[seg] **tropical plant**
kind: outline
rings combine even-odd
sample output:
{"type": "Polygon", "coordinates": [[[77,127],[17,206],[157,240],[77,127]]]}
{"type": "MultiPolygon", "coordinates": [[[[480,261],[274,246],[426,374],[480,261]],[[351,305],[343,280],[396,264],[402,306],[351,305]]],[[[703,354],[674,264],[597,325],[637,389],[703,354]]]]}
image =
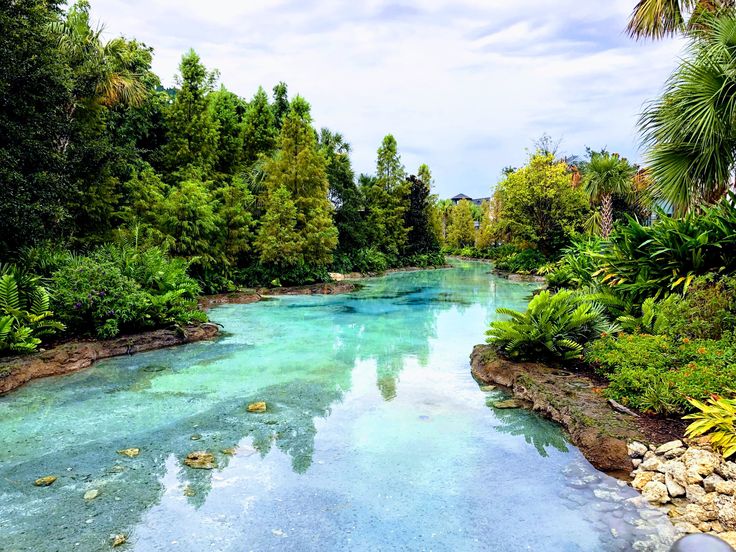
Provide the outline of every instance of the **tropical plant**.
{"type": "Polygon", "coordinates": [[[703,402],[693,399],[689,399],[690,404],[700,411],[683,417],[693,421],[686,430],[686,436],[695,437],[707,435],[712,446],[723,454],[724,459],[736,454],[736,400],[714,396],[703,402]]]}
{"type": "Polygon", "coordinates": [[[617,319],[617,321],[623,330],[628,332],[658,334],[662,334],[667,322],[666,318],[659,316],[659,311],[657,301],[650,297],[645,300],[641,306],[641,316],[635,316],[631,314],[620,315],[617,319]]]}
{"type": "Polygon", "coordinates": [[[626,198],[633,196],[633,179],[636,174],[636,169],[624,158],[606,151],[592,152],[590,160],[586,167],[585,175],[583,179],[584,189],[594,204],[600,204],[601,210],[599,232],[605,239],[609,235],[613,227],[613,196],[617,195],[626,198]]]}
{"type": "Polygon", "coordinates": [[[48,292],[40,283],[40,278],[19,272],[13,267],[0,267],[0,354],[33,352],[41,342],[41,337],[55,333],[64,329],[64,325],[57,321],[51,319],[53,314],[50,309],[50,300],[48,292]]]}
{"type": "Polygon", "coordinates": [[[497,309],[497,313],[511,316],[511,320],[493,321],[487,333],[488,341],[510,357],[527,359],[549,357],[567,360],[580,357],[586,342],[605,332],[615,331],[617,328],[606,320],[603,307],[596,303],[588,301],[575,292],[565,290],[554,294],[547,290],[541,292],[532,299],[524,313],[504,308],[497,309]]]}
{"type": "Polygon", "coordinates": [[[725,8],[733,7],[734,3],[732,0],[638,0],[627,27],[628,34],[636,38],[652,38],[656,39],[682,32],[689,28],[696,27],[699,23],[699,17],[704,14],[716,12],[725,8]]]}
{"type": "Polygon", "coordinates": [[[685,58],[667,82],[664,94],[647,107],[640,121],[640,126],[647,149],[646,158],[654,185],[653,192],[674,207],[679,214],[699,209],[702,204],[713,204],[729,190],[736,164],[736,132],[732,123],[736,115],[736,16],[731,12],[717,15],[702,15],[697,27],[688,32],[690,40],[685,58]]]}

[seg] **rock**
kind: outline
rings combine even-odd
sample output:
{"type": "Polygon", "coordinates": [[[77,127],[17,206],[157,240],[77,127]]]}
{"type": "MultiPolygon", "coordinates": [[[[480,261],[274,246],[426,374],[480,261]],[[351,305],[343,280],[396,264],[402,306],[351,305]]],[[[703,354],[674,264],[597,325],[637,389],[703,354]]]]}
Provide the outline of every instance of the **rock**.
{"type": "Polygon", "coordinates": [[[672,449],[664,453],[663,456],[666,459],[673,459],[681,457],[686,451],[687,449],[683,447],[679,448],[672,449]]]}
{"type": "Polygon", "coordinates": [[[54,483],[57,479],[57,477],[55,476],[46,476],[38,478],[34,481],[34,485],[40,487],[44,487],[49,486],[54,483]]]}
{"type": "Polygon", "coordinates": [[[714,490],[718,493],[724,495],[736,495],[736,481],[721,481],[716,483],[715,482],[714,490]]]}
{"type": "Polygon", "coordinates": [[[681,458],[688,470],[692,470],[704,477],[711,475],[720,464],[722,460],[720,456],[716,453],[697,448],[691,447],[683,454],[681,458]]]}
{"type": "Polygon", "coordinates": [[[736,548],[736,531],[730,531],[728,532],[722,532],[717,536],[720,538],[731,546],[736,548]]]}
{"type": "Polygon", "coordinates": [[[629,456],[632,458],[642,458],[648,451],[647,446],[641,443],[636,441],[632,441],[627,445],[629,456]]]}
{"type": "Polygon", "coordinates": [[[667,452],[676,449],[685,447],[684,446],[681,440],[675,440],[663,444],[655,449],[655,454],[659,455],[663,455],[667,452]]]}
{"type": "Polygon", "coordinates": [[[655,472],[643,471],[638,471],[635,476],[631,484],[634,489],[641,491],[646,485],[654,479],[655,472]]]}
{"type": "Polygon", "coordinates": [[[497,389],[497,386],[493,385],[485,385],[480,387],[480,391],[485,392],[489,392],[494,390],[497,389]]]}
{"type": "Polygon", "coordinates": [[[706,493],[702,486],[695,484],[691,484],[686,486],[686,496],[689,501],[694,502],[699,502],[706,494],[706,493]]]}
{"type": "Polygon", "coordinates": [[[184,488],[183,493],[183,495],[188,497],[192,497],[196,495],[196,491],[189,485],[188,485],[184,488]]]}
{"type": "Polygon", "coordinates": [[[703,486],[706,492],[714,492],[716,489],[716,484],[724,481],[722,477],[714,473],[707,477],[703,481],[703,486]]]}
{"type": "Polygon", "coordinates": [[[723,533],[723,528],[719,521],[713,521],[715,522],[711,522],[711,531],[715,533],[723,533]]]}
{"type": "Polygon", "coordinates": [[[709,522],[701,522],[697,527],[699,531],[704,532],[710,532],[712,529],[712,524],[709,522]]]}
{"type": "Polygon", "coordinates": [[[714,501],[718,520],[726,531],[736,531],[736,497],[732,496],[720,495],[714,501]]]}
{"type": "Polygon", "coordinates": [[[248,412],[255,413],[261,413],[266,412],[267,408],[266,402],[260,401],[262,402],[255,402],[248,405],[247,410],[248,412]]]}
{"type": "Polygon", "coordinates": [[[694,467],[689,468],[688,469],[686,465],[686,479],[689,484],[701,484],[703,480],[703,476],[700,475],[694,467]]]}
{"type": "Polygon", "coordinates": [[[492,403],[492,406],[497,409],[514,409],[521,408],[523,403],[515,399],[507,399],[509,400],[496,401],[492,403]]]}
{"type": "Polygon", "coordinates": [[[736,480],[736,462],[730,461],[724,461],[716,468],[716,472],[725,479],[730,480],[736,480]]]}
{"type": "Polygon", "coordinates": [[[190,440],[197,441],[197,440],[201,440],[202,437],[201,434],[193,434],[192,436],[191,434],[190,440]]]}
{"type": "Polygon", "coordinates": [[[214,456],[210,453],[205,451],[195,451],[188,454],[184,461],[184,464],[191,468],[198,469],[212,469],[216,467],[214,456]]]}
{"type": "MultiPolygon", "coordinates": [[[[686,488],[676,481],[675,477],[670,473],[665,473],[665,484],[670,497],[678,497],[686,495],[686,488]]],[[[684,467],[683,469],[683,475],[684,473],[684,467]]]]}
{"type": "Polygon", "coordinates": [[[221,453],[225,455],[231,456],[235,455],[236,451],[236,447],[233,447],[229,448],[221,449],[221,453]]]}
{"type": "Polygon", "coordinates": [[[128,448],[126,449],[118,450],[117,453],[124,456],[128,457],[133,458],[138,456],[140,452],[140,448],[128,448]]]}
{"type": "Polygon", "coordinates": [[[685,508],[684,512],[679,519],[683,521],[698,525],[704,522],[709,522],[715,517],[710,514],[701,506],[697,504],[688,504],[685,508]]]}
{"type": "Polygon", "coordinates": [[[719,496],[718,493],[712,492],[711,493],[707,493],[701,496],[697,502],[697,504],[703,508],[707,512],[708,516],[708,520],[714,520],[717,516],[717,509],[716,500],[719,496]]]}
{"type": "Polygon", "coordinates": [[[123,534],[116,534],[111,536],[111,546],[113,547],[117,547],[122,545],[126,543],[127,541],[127,536],[123,534]]]}
{"type": "Polygon", "coordinates": [[[677,460],[669,460],[663,464],[660,471],[667,475],[671,475],[674,481],[684,488],[687,484],[686,472],[685,465],[681,462],[677,460]]]}
{"type": "Polygon", "coordinates": [[[664,504],[670,501],[670,497],[667,488],[663,483],[656,481],[651,481],[645,485],[642,490],[642,495],[650,502],[657,504],[664,504]]]}
{"type": "Polygon", "coordinates": [[[614,411],[633,417],[638,417],[638,415],[630,409],[619,403],[613,399],[609,398],[608,403],[614,411]]]}
{"type": "Polygon", "coordinates": [[[660,458],[655,455],[653,455],[648,458],[645,458],[639,467],[639,470],[648,471],[661,471],[664,463],[660,458]]]}
{"type": "Polygon", "coordinates": [[[635,468],[639,467],[642,462],[642,459],[640,458],[632,458],[632,460],[631,461],[634,467],[635,468]]]}
{"type": "Polygon", "coordinates": [[[681,523],[675,523],[674,525],[676,529],[682,533],[690,534],[697,533],[701,532],[697,527],[692,524],[687,522],[681,523]]]}
{"type": "Polygon", "coordinates": [[[341,273],[332,272],[328,273],[328,274],[331,280],[338,282],[345,280],[345,275],[341,273]]]}
{"type": "Polygon", "coordinates": [[[86,492],[83,496],[84,500],[88,501],[96,499],[99,495],[99,490],[95,489],[91,489],[86,492]]]}

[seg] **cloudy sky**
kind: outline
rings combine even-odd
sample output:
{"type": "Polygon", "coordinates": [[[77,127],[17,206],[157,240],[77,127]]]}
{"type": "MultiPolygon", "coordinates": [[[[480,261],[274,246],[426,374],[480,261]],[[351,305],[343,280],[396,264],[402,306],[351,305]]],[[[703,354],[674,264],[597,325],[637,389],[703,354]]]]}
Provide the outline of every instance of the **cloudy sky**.
{"type": "Polygon", "coordinates": [[[522,165],[535,138],[545,133],[562,140],[561,150],[568,154],[583,153],[585,145],[617,151],[636,160],[641,157],[635,125],[643,103],[657,95],[682,50],[676,41],[634,43],[622,32],[635,0],[425,0],[419,1],[359,0],[92,0],[92,15],[105,25],[107,34],[139,39],[155,49],[154,68],[166,86],[172,83],[182,53],[193,46],[208,67],[220,70],[222,83],[238,94],[250,98],[260,84],[269,90],[280,80],[287,82],[291,96],[298,93],[309,99],[316,125],[340,131],[352,145],[356,171],[372,172],[377,148],[386,132],[396,135],[406,169],[413,173],[421,162],[430,164],[438,193],[444,198],[462,192],[474,197],[489,195],[504,165],[522,165]]]}

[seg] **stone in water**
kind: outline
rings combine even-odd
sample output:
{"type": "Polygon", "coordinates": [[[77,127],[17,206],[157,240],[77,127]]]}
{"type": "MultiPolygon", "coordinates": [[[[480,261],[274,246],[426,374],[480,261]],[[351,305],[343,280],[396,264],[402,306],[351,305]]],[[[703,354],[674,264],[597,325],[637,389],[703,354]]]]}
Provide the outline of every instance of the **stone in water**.
{"type": "Polygon", "coordinates": [[[216,467],[214,457],[211,453],[204,451],[196,451],[188,454],[183,463],[193,469],[212,469],[216,467]]]}
{"type": "Polygon", "coordinates": [[[86,492],[83,497],[85,501],[86,500],[89,501],[89,500],[93,500],[99,496],[99,490],[95,489],[93,489],[86,492]]]}
{"type": "Polygon", "coordinates": [[[126,449],[118,450],[117,453],[130,458],[133,458],[138,456],[140,452],[140,448],[128,448],[126,449]]]}
{"type": "Polygon", "coordinates": [[[35,486],[43,487],[48,486],[52,484],[57,480],[57,476],[45,476],[35,480],[34,483],[35,486]]]}
{"type": "Polygon", "coordinates": [[[261,401],[262,402],[257,402],[249,404],[247,408],[247,411],[253,413],[261,413],[266,411],[267,407],[266,403],[261,401]]]}
{"type": "Polygon", "coordinates": [[[499,409],[514,409],[522,407],[522,403],[515,399],[508,399],[510,400],[497,401],[493,403],[493,407],[499,409]]]}

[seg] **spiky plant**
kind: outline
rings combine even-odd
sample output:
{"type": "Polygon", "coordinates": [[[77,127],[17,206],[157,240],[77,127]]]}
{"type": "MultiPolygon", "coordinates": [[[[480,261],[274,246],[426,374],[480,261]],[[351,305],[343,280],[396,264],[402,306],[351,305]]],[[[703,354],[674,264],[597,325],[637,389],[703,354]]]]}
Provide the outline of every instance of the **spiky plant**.
{"type": "Polygon", "coordinates": [[[719,397],[712,397],[705,403],[689,398],[689,402],[699,411],[684,417],[686,419],[695,420],[687,427],[686,436],[693,437],[708,435],[712,446],[723,454],[724,459],[736,454],[736,400],[719,397]]]}

